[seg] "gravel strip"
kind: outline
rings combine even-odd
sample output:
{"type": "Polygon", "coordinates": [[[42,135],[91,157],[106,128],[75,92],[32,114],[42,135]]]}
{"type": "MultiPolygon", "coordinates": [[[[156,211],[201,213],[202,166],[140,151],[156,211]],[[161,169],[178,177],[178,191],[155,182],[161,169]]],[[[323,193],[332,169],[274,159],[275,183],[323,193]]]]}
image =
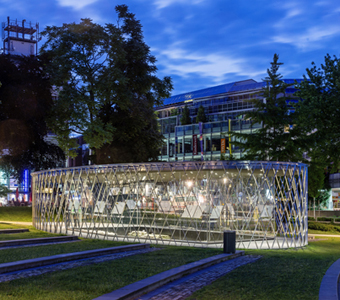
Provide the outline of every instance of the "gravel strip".
{"type": "Polygon", "coordinates": [[[67,262],[52,265],[41,267],[28,269],[21,271],[13,272],[1,275],[0,276],[0,282],[4,282],[13,280],[18,279],[41,275],[47,273],[64,270],[70,269],[76,267],[89,265],[103,262],[122,258],[138,254],[146,253],[161,250],[161,248],[149,248],[147,249],[137,250],[107,255],[97,257],[89,258],[67,262]]]}

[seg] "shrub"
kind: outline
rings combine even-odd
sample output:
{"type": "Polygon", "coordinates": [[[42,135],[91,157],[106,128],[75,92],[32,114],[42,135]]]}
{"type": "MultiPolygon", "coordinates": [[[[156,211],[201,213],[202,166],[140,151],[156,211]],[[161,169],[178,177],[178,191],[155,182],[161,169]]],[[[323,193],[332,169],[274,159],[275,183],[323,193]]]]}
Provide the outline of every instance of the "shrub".
{"type": "Polygon", "coordinates": [[[308,220],[311,221],[315,221],[315,218],[311,217],[308,217],[308,220]]]}
{"type": "Polygon", "coordinates": [[[317,221],[326,221],[333,222],[333,217],[317,217],[317,221]]]}
{"type": "Polygon", "coordinates": [[[330,224],[326,224],[314,222],[308,222],[308,228],[310,229],[322,231],[336,231],[340,232],[340,226],[338,226],[330,224]]]}

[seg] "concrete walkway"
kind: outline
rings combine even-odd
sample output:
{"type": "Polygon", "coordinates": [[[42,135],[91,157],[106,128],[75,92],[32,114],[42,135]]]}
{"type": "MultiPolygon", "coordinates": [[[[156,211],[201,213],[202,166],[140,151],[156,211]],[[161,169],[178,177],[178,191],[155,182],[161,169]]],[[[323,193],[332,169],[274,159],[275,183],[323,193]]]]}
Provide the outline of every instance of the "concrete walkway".
{"type": "Polygon", "coordinates": [[[244,251],[237,251],[233,254],[222,254],[207,258],[163,272],[131,284],[107,294],[98,297],[94,300],[106,300],[129,299],[135,299],[143,294],[148,293],[172,281],[187,275],[211,266],[221,262],[236,258],[244,255],[244,251]]]}
{"type": "Polygon", "coordinates": [[[71,253],[68,253],[56,255],[31,259],[5,263],[0,264],[0,274],[5,273],[32,268],[49,265],[62,262],[86,258],[90,257],[106,255],[116,253],[135,250],[146,249],[151,246],[148,244],[136,244],[134,245],[127,245],[115,247],[98,249],[71,253]]]}
{"type": "Polygon", "coordinates": [[[28,239],[8,240],[0,241],[0,248],[6,247],[17,246],[32,245],[36,245],[38,244],[43,245],[49,243],[55,243],[69,241],[73,241],[78,240],[80,239],[76,236],[58,236],[54,237],[34,238],[28,239]]]}
{"type": "Polygon", "coordinates": [[[32,222],[28,222],[14,221],[0,221],[0,223],[16,224],[20,225],[24,225],[28,226],[32,225],[32,222]]]}
{"type": "Polygon", "coordinates": [[[319,300],[339,300],[339,286],[340,264],[340,259],[337,260],[337,261],[333,263],[327,271],[322,280],[319,291],[319,300]]]}
{"type": "Polygon", "coordinates": [[[217,264],[174,281],[170,283],[147,294],[138,297],[138,300],[174,300],[172,299],[180,300],[185,299],[191,295],[205,286],[209,285],[216,280],[239,267],[244,265],[250,263],[254,262],[261,258],[260,256],[254,256],[246,255],[217,264]]]}

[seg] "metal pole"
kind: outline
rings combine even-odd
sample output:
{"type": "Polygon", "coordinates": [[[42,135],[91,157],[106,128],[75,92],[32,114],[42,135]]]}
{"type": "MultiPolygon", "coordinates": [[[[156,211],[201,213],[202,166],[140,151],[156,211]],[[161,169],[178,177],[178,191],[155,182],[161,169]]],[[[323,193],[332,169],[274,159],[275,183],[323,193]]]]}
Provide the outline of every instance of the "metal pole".
{"type": "Polygon", "coordinates": [[[226,253],[235,253],[236,251],[236,232],[234,231],[224,231],[223,236],[223,252],[226,253]]]}

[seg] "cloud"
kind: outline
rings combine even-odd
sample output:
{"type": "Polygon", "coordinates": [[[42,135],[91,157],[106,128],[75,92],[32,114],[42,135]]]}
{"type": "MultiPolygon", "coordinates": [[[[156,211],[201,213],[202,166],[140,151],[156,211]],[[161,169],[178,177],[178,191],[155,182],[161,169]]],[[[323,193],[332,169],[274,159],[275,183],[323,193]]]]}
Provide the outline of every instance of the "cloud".
{"type": "Polygon", "coordinates": [[[98,0],[63,0],[57,0],[60,6],[66,6],[71,7],[76,10],[82,9],[83,8],[88,5],[92,4],[98,1],[98,0]]]}
{"type": "MultiPolygon", "coordinates": [[[[198,4],[204,1],[205,0],[155,0],[154,3],[155,6],[156,4],[157,9],[162,9],[173,4],[178,3],[190,5],[194,4],[198,4]]],[[[64,0],[66,1],[68,0],[64,0]]]]}
{"type": "Polygon", "coordinates": [[[324,45],[321,43],[316,43],[322,40],[327,39],[333,36],[340,34],[340,26],[332,26],[328,27],[320,26],[315,26],[310,28],[304,32],[300,33],[287,33],[279,35],[273,36],[272,41],[276,43],[290,44],[304,51],[323,47],[324,45]]]}
{"type": "Polygon", "coordinates": [[[193,73],[202,78],[208,78],[216,84],[222,83],[231,76],[238,76],[255,77],[264,74],[265,70],[263,69],[259,71],[251,68],[246,60],[242,58],[222,52],[205,54],[206,53],[194,52],[190,52],[181,48],[176,45],[174,45],[167,49],[158,51],[157,56],[162,63],[163,67],[163,72],[168,74],[171,76],[176,75],[185,78],[189,78],[193,76],[193,73]]]}

